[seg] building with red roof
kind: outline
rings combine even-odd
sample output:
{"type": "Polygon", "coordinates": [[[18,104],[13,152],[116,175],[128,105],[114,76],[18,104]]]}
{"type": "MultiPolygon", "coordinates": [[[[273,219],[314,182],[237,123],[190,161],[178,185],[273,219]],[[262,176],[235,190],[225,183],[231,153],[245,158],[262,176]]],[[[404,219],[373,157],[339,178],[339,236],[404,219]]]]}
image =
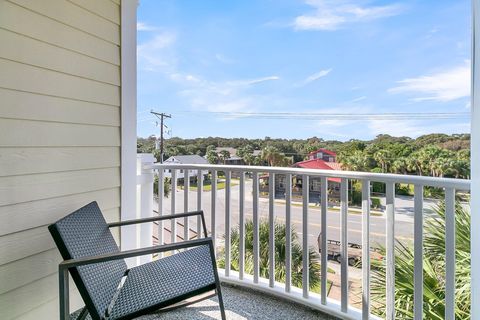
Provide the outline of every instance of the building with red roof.
{"type": "MultiPolygon", "coordinates": [[[[308,154],[308,159],[300,162],[294,163],[291,167],[310,169],[329,170],[342,170],[341,164],[336,162],[336,152],[321,148],[308,154]]],[[[310,198],[313,200],[320,197],[321,187],[321,179],[318,177],[310,177],[309,182],[310,198]]],[[[341,179],[339,178],[328,178],[328,182],[329,196],[338,198],[341,179]]],[[[285,190],[286,182],[285,184],[286,175],[277,174],[275,178],[275,187],[276,193],[284,194],[285,190]]],[[[292,186],[293,188],[293,194],[301,195],[303,186],[302,176],[293,176],[292,186]]],[[[260,177],[263,182],[264,189],[268,189],[269,178],[268,175],[260,177]]]]}
{"type": "Polygon", "coordinates": [[[315,159],[319,159],[323,160],[327,162],[335,162],[336,160],[336,156],[337,156],[335,152],[322,148],[319,149],[314,151],[313,151],[308,154],[308,159],[311,160],[315,159]]]}
{"type": "MultiPolygon", "coordinates": [[[[339,163],[333,162],[327,162],[321,159],[310,159],[293,164],[292,167],[302,168],[309,169],[332,170],[341,170],[341,166],[339,163]]],[[[333,182],[340,183],[341,179],[339,178],[328,178],[328,180],[333,182]]],[[[316,178],[311,178],[314,179],[316,178]]]]}

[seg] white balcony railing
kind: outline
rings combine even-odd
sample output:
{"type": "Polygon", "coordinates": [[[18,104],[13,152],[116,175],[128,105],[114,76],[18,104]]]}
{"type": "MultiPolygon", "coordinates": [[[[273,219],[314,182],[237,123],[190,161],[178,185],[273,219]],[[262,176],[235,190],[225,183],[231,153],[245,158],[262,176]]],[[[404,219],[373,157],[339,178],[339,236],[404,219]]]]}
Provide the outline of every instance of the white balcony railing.
{"type": "MultiPolygon", "coordinates": [[[[222,281],[246,286],[295,301],[344,319],[372,319],[370,285],[371,238],[370,189],[371,182],[385,183],[385,232],[384,237],[386,253],[386,319],[394,319],[395,279],[395,184],[401,183],[414,185],[413,216],[414,272],[414,319],[422,319],[423,289],[423,232],[424,208],[423,189],[427,186],[443,188],[445,193],[446,227],[446,252],[445,319],[454,319],[455,297],[455,195],[457,190],[470,191],[470,181],[463,180],[402,175],[339,171],[309,170],[305,169],[249,166],[157,164],[144,164],[140,174],[151,177],[155,174],[159,177],[158,204],[154,206],[151,179],[142,180],[147,189],[143,194],[141,207],[148,210],[155,208],[159,215],[196,210],[205,210],[209,233],[216,243],[217,250],[224,243],[218,253],[224,255],[225,268],[220,271],[222,281]],[[327,298],[327,241],[329,234],[327,215],[329,197],[327,193],[330,178],[340,178],[339,198],[340,206],[339,223],[340,257],[348,257],[349,228],[348,187],[349,180],[358,180],[362,183],[361,228],[361,303],[355,306],[351,304],[349,292],[349,268],[347,259],[340,258],[340,299],[327,298]],[[320,242],[321,280],[320,293],[309,292],[309,260],[308,248],[312,245],[310,220],[314,218],[313,214],[320,214],[320,242]],[[293,205],[301,221],[300,225],[303,256],[302,289],[292,286],[292,249],[291,234],[293,226],[292,211],[293,205]],[[286,223],[286,239],[285,284],[275,280],[274,222],[280,215],[286,223]],[[269,280],[260,276],[260,259],[259,224],[262,205],[269,225],[269,280]],[[301,203],[294,203],[292,196],[292,181],[293,177],[301,177],[303,186],[308,186],[309,179],[320,179],[320,207],[314,213],[309,204],[309,188],[302,188],[301,203]],[[274,182],[268,185],[268,199],[262,199],[259,184],[260,176],[267,176],[274,181],[275,175],[285,175],[285,201],[280,207],[275,200],[274,182]],[[245,220],[248,214],[253,220],[253,275],[245,273],[245,220]],[[238,221],[239,243],[238,271],[231,270],[231,228],[236,226],[238,221]],[[172,180],[170,198],[164,198],[164,178],[167,171],[172,180]],[[185,185],[183,191],[176,191],[179,169],[185,176],[185,185]],[[197,190],[189,189],[189,173],[196,170],[197,190]],[[206,170],[211,174],[210,192],[202,191],[206,170]],[[219,171],[224,175],[221,193],[217,183],[219,171]],[[236,211],[232,211],[232,190],[239,193],[234,195],[236,211]],[[233,190],[232,173],[239,178],[233,190]],[[179,197],[183,197],[183,207],[178,204],[179,197]],[[251,204],[245,200],[251,195],[251,204]],[[196,196],[196,203],[191,201],[196,196]]],[[[175,221],[168,225],[158,224],[158,243],[171,242],[200,235],[200,221],[175,221]],[[183,229],[183,235],[177,232],[183,229]]]]}

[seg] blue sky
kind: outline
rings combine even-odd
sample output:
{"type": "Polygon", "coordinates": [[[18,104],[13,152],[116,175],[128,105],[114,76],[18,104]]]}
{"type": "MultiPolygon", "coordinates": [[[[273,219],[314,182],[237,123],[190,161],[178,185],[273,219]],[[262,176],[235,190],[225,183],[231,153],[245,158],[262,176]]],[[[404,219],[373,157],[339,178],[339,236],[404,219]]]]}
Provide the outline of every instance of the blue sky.
{"type": "Polygon", "coordinates": [[[143,137],[160,132],[149,110],[171,113],[173,117],[166,122],[171,135],[187,138],[212,136],[258,138],[268,136],[276,138],[306,138],[315,136],[327,139],[348,140],[353,138],[370,139],[382,133],[415,137],[422,134],[435,132],[454,133],[469,132],[469,119],[410,119],[386,120],[364,119],[349,121],[335,118],[309,117],[309,113],[347,113],[352,114],[405,112],[462,113],[469,112],[470,50],[470,0],[415,0],[393,1],[333,0],[177,1],[173,0],[141,0],[138,10],[138,135],[143,137]],[[263,119],[248,117],[244,113],[272,113],[307,113],[302,119],[263,119]]]}

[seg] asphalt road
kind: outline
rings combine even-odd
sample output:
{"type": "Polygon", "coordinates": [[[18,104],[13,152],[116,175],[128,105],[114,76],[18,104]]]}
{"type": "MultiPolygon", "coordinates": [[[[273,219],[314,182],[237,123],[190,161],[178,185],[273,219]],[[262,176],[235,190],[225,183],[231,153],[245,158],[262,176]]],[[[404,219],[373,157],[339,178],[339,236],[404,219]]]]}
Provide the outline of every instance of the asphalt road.
{"type": "MultiPolygon", "coordinates": [[[[413,242],[413,198],[400,196],[395,199],[395,238],[402,242],[413,242]]],[[[222,243],[225,232],[225,189],[217,190],[215,203],[216,209],[216,243],[222,243]]],[[[319,207],[312,208],[312,203],[308,212],[308,244],[318,250],[317,238],[321,230],[321,211],[319,207]]],[[[372,246],[379,244],[385,246],[385,233],[386,221],[384,215],[370,215],[370,238],[372,246]]],[[[361,244],[362,236],[362,217],[360,213],[348,212],[348,242],[361,244]]],[[[340,240],[340,211],[329,208],[327,216],[327,239],[340,240]]],[[[231,186],[230,213],[230,225],[232,229],[239,226],[239,184],[231,186]]],[[[184,208],[184,190],[177,189],[176,194],[176,213],[197,210],[197,191],[189,191],[188,208],[184,208]]],[[[291,210],[291,218],[294,229],[301,240],[302,236],[302,223],[303,209],[300,203],[292,203],[291,210]]],[[[252,219],[253,205],[251,180],[247,180],[245,184],[245,200],[244,205],[245,219],[252,219]]],[[[203,191],[202,196],[202,208],[205,213],[206,223],[209,230],[211,225],[211,191],[203,191]]],[[[275,200],[274,209],[275,219],[280,222],[285,222],[285,206],[284,201],[275,200]]],[[[269,203],[268,198],[259,198],[259,211],[260,219],[268,219],[269,203]]],[[[349,279],[357,282],[361,281],[361,268],[349,267],[349,279]]],[[[436,203],[425,198],[424,211],[426,217],[433,214],[432,208],[436,203]]],[[[163,199],[163,212],[168,215],[171,211],[171,197],[163,199]]],[[[336,274],[340,274],[340,266],[337,262],[329,261],[329,267],[335,270],[336,274]]],[[[196,218],[189,218],[189,225],[192,230],[196,230],[196,218]]],[[[183,235],[183,227],[179,226],[177,231],[179,235],[183,235]]],[[[165,234],[166,241],[169,242],[170,235],[165,234]]]]}
{"type": "MultiPolygon", "coordinates": [[[[395,235],[399,241],[411,241],[413,237],[413,220],[407,208],[409,202],[399,197],[396,201],[402,209],[396,212],[395,235]]],[[[308,214],[308,237],[309,245],[317,247],[317,238],[321,230],[321,213],[320,208],[310,208],[308,214]]],[[[225,232],[225,189],[216,191],[216,236],[220,239],[225,232]]],[[[372,243],[385,244],[385,217],[372,215],[370,219],[370,239],[372,243]]],[[[361,243],[362,227],[362,214],[350,212],[348,216],[348,242],[361,243]]],[[[340,240],[340,211],[329,209],[327,217],[327,239],[340,240]]],[[[230,227],[236,227],[239,223],[239,185],[231,186],[230,215],[230,227]]],[[[293,203],[291,209],[291,217],[294,229],[301,237],[303,208],[299,204],[293,203]]],[[[251,189],[251,182],[247,180],[245,188],[245,219],[252,219],[253,203],[251,189]]],[[[202,205],[209,229],[211,218],[211,191],[202,192],[202,205]]],[[[274,207],[275,219],[280,222],[285,221],[285,204],[277,200],[274,207]]],[[[268,198],[260,198],[259,205],[259,211],[260,219],[268,219],[269,202],[268,198]]],[[[184,190],[176,190],[176,213],[184,212],[184,190]]],[[[189,203],[188,207],[189,211],[197,209],[197,191],[189,191],[189,203]]],[[[170,213],[171,203],[171,196],[164,199],[163,209],[165,214],[170,213]]],[[[196,218],[190,218],[190,228],[196,229],[196,218]]]]}

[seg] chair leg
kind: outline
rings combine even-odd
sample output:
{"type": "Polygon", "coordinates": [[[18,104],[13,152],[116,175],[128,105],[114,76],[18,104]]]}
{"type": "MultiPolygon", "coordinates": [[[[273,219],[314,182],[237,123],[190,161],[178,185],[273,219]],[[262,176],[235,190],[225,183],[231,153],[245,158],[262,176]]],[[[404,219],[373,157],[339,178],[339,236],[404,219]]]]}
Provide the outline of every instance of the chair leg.
{"type": "Polygon", "coordinates": [[[78,316],[76,320],[83,320],[87,317],[88,313],[88,311],[86,305],[82,310],[78,316]]]}
{"type": "Polygon", "coordinates": [[[219,304],[220,309],[221,313],[221,316],[222,320],[226,320],[226,318],[224,306],[223,299],[221,291],[220,283],[218,280],[216,284],[217,288],[217,290],[216,288],[219,304]]]}
{"type": "Polygon", "coordinates": [[[226,320],[226,318],[224,306],[219,277],[218,274],[216,263],[215,252],[213,244],[213,241],[210,241],[209,244],[212,265],[214,272],[215,282],[216,286],[216,290],[219,302],[220,312],[221,310],[221,316],[222,320],[226,320]]]}

